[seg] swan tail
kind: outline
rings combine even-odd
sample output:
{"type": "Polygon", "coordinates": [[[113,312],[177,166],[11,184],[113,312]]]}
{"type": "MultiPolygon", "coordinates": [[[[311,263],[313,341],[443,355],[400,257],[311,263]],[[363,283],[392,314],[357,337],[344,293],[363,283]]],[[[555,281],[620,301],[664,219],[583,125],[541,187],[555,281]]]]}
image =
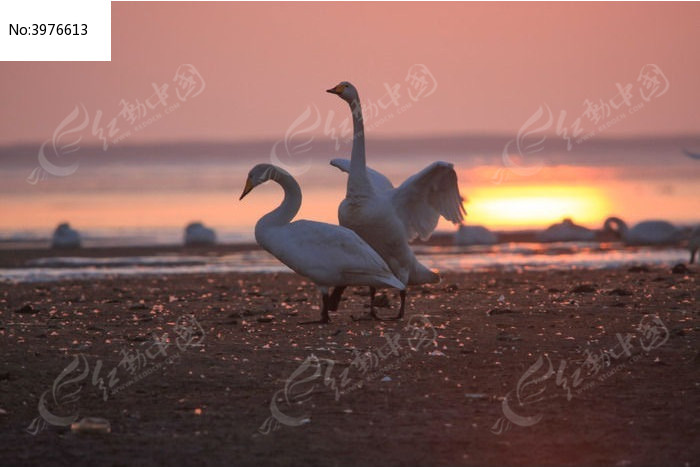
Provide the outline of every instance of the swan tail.
{"type": "Polygon", "coordinates": [[[366,271],[344,271],[344,276],[348,281],[348,285],[354,285],[352,284],[363,285],[381,286],[400,289],[401,290],[405,289],[405,285],[392,274],[388,273],[380,275],[374,272],[368,274],[366,271]]]}
{"type": "Polygon", "coordinates": [[[439,275],[418,262],[416,262],[415,266],[410,274],[409,281],[409,285],[430,284],[435,283],[439,283],[441,279],[439,275]]]}

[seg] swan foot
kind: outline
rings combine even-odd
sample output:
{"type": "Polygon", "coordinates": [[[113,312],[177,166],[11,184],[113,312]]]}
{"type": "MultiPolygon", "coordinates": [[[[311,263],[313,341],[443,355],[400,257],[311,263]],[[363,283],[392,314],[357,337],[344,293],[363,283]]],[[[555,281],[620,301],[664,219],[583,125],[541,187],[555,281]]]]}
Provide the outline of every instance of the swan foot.
{"type": "Polygon", "coordinates": [[[318,320],[309,321],[299,322],[298,325],[302,325],[319,324],[328,324],[331,322],[330,321],[327,317],[325,320],[322,318],[318,320]]]}
{"type": "Polygon", "coordinates": [[[371,320],[382,321],[384,320],[380,317],[374,312],[370,312],[358,317],[351,315],[352,320],[357,322],[358,321],[364,321],[371,320]]]}
{"type": "Polygon", "coordinates": [[[322,303],[321,316],[319,320],[300,322],[299,325],[316,324],[327,324],[330,322],[329,315],[329,303],[330,299],[326,289],[323,289],[322,296],[322,303]]]}
{"type": "Polygon", "coordinates": [[[397,316],[389,318],[382,318],[378,317],[375,313],[373,313],[376,318],[381,321],[395,321],[400,320],[403,318],[405,310],[406,294],[406,290],[400,290],[400,298],[401,300],[399,312],[397,316]]]}
{"type": "Polygon", "coordinates": [[[350,315],[354,322],[355,321],[376,320],[374,321],[396,321],[402,319],[403,316],[401,312],[398,316],[384,318],[379,316],[375,313],[367,313],[367,314],[357,317],[350,315]]]}
{"type": "Polygon", "coordinates": [[[403,317],[405,312],[406,292],[405,290],[401,290],[400,293],[401,302],[399,312],[397,316],[388,318],[383,318],[379,316],[374,309],[373,305],[374,297],[376,290],[370,287],[371,297],[371,301],[370,312],[367,314],[357,318],[351,315],[353,321],[369,320],[386,321],[394,321],[401,320],[403,317]]]}
{"type": "Polygon", "coordinates": [[[374,298],[376,293],[376,289],[374,287],[370,287],[370,311],[366,314],[359,317],[351,316],[353,321],[376,320],[381,321],[381,319],[376,313],[374,306],[374,298]]]}

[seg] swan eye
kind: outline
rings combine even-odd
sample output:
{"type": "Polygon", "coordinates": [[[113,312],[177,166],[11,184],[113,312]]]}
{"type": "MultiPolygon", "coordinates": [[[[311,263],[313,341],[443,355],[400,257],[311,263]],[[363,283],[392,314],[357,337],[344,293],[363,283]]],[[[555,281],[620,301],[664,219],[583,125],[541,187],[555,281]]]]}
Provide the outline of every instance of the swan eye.
{"type": "Polygon", "coordinates": [[[339,94],[343,93],[346,87],[346,85],[344,84],[340,84],[336,86],[335,91],[335,92],[339,94]]]}

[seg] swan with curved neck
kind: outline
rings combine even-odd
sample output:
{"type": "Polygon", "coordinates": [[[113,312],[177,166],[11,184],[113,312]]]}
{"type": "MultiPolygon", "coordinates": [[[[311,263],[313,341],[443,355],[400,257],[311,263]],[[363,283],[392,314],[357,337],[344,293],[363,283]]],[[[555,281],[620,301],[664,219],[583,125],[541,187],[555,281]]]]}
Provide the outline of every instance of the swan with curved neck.
{"type": "MultiPolygon", "coordinates": [[[[376,288],[393,287],[404,291],[405,285],[396,278],[383,259],[364,241],[354,232],[344,227],[318,222],[303,220],[291,222],[298,212],[302,201],[301,189],[292,176],[281,168],[268,164],[258,164],[249,173],[245,187],[240,199],[242,199],[256,187],[270,180],[277,182],[284,189],[284,199],[278,207],[260,218],[255,227],[255,237],[258,244],[294,271],[310,279],[320,288],[322,296],[321,319],[317,323],[329,323],[329,287],[338,286],[369,286],[373,292],[376,288]]],[[[370,311],[374,316],[374,310],[371,305],[370,311]]]]}
{"type": "MultiPolygon", "coordinates": [[[[353,230],[377,251],[387,263],[398,279],[407,285],[439,282],[439,276],[418,262],[408,243],[412,239],[419,235],[424,238],[428,237],[436,225],[440,214],[446,215],[450,220],[460,223],[463,218],[462,200],[456,187],[456,175],[451,164],[436,163],[410,178],[396,189],[387,178],[367,167],[365,151],[364,126],[361,103],[357,89],[350,83],[345,81],[326,91],[337,95],[349,105],[352,114],[353,128],[353,140],[350,161],[336,158],[330,163],[349,173],[345,198],[340,204],[338,214],[340,224],[353,230]],[[440,188],[451,184],[453,188],[448,194],[448,203],[435,194],[440,188]],[[435,200],[443,208],[441,212],[429,203],[435,200]]],[[[343,290],[337,289],[333,291],[332,306],[336,308],[343,290]]],[[[403,317],[401,311],[397,318],[403,317]]]]}
{"type": "Polygon", "coordinates": [[[679,242],[682,237],[682,231],[666,221],[654,220],[640,222],[630,229],[623,220],[617,217],[611,217],[605,220],[603,231],[614,232],[619,235],[623,242],[628,245],[653,245],[674,244],[679,242]]]}

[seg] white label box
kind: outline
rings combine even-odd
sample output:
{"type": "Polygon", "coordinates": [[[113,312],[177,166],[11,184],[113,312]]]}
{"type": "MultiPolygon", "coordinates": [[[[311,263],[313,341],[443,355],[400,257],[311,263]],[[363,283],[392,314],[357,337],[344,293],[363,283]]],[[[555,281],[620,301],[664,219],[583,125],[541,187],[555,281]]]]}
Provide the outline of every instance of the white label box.
{"type": "Polygon", "coordinates": [[[111,0],[1,0],[0,5],[0,61],[111,61],[111,0]]]}

